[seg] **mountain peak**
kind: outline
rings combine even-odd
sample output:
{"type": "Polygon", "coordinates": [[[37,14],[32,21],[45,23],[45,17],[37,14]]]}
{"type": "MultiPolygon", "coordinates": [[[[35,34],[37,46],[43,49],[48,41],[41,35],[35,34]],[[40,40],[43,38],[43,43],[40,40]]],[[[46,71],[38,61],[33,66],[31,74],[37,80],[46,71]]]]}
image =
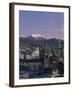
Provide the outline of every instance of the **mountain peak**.
{"type": "Polygon", "coordinates": [[[32,34],[31,36],[36,39],[46,39],[46,37],[40,34],[32,34]]]}

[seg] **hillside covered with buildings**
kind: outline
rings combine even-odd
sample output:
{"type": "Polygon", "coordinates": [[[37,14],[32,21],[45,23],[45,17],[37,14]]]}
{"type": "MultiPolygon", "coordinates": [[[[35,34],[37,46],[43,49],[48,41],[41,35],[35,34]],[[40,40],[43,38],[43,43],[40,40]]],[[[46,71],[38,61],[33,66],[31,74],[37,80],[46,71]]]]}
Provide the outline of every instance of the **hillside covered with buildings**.
{"type": "Polygon", "coordinates": [[[33,78],[41,78],[50,77],[48,78],[53,77],[57,77],[61,76],[60,77],[64,76],[64,41],[59,39],[54,38],[48,39],[44,37],[40,36],[34,37],[36,36],[31,36],[27,37],[20,37],[19,40],[19,77],[20,79],[33,78]]]}

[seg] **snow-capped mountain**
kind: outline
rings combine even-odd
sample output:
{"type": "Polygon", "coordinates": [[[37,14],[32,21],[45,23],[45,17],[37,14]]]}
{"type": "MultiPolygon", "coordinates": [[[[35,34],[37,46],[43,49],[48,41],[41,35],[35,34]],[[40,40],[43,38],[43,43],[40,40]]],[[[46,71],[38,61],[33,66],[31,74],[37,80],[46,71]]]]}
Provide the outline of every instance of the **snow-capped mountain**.
{"type": "Polygon", "coordinates": [[[30,36],[26,38],[33,39],[39,39],[37,40],[47,39],[44,35],[38,34],[33,34],[30,36]]]}
{"type": "Polygon", "coordinates": [[[46,37],[40,34],[32,34],[31,36],[35,38],[46,38],[46,37]]]}

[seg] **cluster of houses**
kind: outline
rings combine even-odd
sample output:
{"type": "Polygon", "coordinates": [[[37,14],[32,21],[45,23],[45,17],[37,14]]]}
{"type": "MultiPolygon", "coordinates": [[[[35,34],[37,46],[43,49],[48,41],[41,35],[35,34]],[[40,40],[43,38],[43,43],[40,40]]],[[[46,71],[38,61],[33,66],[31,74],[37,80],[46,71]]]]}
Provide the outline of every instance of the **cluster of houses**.
{"type": "MultiPolygon", "coordinates": [[[[20,65],[24,65],[25,67],[30,68],[28,69],[32,71],[35,70],[42,70],[44,68],[48,68],[49,66],[49,59],[52,55],[52,50],[54,53],[54,54],[60,57],[60,56],[61,51],[57,48],[59,47],[55,48],[43,48],[36,46],[38,47],[33,48],[33,50],[29,49],[31,48],[21,49],[19,51],[19,59],[20,65]]],[[[27,76],[24,74],[23,73],[25,72],[21,73],[20,74],[21,79],[22,78],[26,78],[28,76],[29,77],[27,73],[26,72],[27,76]]],[[[21,72],[22,72],[22,71],[21,70],[21,72]]]]}
{"type": "Polygon", "coordinates": [[[27,59],[32,59],[39,58],[39,47],[36,47],[34,51],[31,51],[28,47],[26,50],[20,49],[19,52],[19,56],[20,54],[19,58],[22,59],[29,60],[27,59]]]}

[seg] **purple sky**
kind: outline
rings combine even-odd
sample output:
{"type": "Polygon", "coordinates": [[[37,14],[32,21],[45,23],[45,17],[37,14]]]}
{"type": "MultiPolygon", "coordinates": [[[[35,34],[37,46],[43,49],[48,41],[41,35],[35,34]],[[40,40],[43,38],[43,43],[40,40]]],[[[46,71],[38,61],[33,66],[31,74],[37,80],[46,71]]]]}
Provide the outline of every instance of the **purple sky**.
{"type": "Polygon", "coordinates": [[[55,12],[45,12],[31,11],[24,11],[20,10],[19,13],[19,36],[21,37],[25,37],[29,36],[33,34],[40,34],[48,38],[53,38],[64,39],[64,13],[59,12],[61,13],[55,12]]]}

